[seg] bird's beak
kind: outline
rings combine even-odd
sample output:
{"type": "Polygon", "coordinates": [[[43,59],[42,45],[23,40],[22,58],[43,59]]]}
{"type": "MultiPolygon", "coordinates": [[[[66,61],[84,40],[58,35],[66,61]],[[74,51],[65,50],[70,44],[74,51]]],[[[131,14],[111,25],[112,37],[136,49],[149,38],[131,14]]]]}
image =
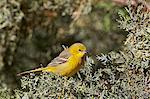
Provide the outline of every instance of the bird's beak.
{"type": "Polygon", "coordinates": [[[86,54],[89,52],[86,50],[83,52],[86,54]]]}

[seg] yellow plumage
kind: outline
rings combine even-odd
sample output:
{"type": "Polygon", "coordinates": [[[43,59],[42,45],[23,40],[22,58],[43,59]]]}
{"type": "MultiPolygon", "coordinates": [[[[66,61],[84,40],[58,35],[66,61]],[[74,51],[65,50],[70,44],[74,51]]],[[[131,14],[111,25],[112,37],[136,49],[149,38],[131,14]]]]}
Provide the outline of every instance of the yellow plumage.
{"type": "Polygon", "coordinates": [[[57,74],[61,76],[71,76],[75,74],[80,69],[82,64],[83,64],[84,60],[83,57],[85,56],[86,52],[86,47],[81,43],[76,43],[72,45],[68,48],[64,49],[65,50],[61,52],[59,56],[53,59],[47,66],[47,67],[35,69],[36,70],[32,70],[20,73],[17,75],[21,75],[33,72],[41,71],[44,72],[51,72],[55,74],[57,74]]]}

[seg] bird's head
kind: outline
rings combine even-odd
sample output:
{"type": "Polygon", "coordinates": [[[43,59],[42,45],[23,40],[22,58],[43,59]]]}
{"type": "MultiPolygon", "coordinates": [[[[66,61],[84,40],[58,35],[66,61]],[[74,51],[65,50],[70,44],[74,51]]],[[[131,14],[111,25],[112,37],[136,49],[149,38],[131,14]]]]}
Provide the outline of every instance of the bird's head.
{"type": "Polygon", "coordinates": [[[72,55],[76,55],[80,57],[83,57],[86,53],[86,49],[85,45],[84,45],[81,43],[76,43],[74,44],[69,47],[69,51],[72,55]]]}

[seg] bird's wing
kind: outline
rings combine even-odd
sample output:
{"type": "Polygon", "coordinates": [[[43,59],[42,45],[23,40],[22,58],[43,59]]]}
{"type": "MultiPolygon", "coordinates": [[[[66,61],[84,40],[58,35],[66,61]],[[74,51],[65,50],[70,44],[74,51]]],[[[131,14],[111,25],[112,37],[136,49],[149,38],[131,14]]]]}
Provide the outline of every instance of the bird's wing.
{"type": "Polygon", "coordinates": [[[54,58],[47,66],[55,66],[59,65],[68,61],[68,59],[71,55],[68,50],[69,49],[66,49],[60,53],[58,57],[54,58]]]}

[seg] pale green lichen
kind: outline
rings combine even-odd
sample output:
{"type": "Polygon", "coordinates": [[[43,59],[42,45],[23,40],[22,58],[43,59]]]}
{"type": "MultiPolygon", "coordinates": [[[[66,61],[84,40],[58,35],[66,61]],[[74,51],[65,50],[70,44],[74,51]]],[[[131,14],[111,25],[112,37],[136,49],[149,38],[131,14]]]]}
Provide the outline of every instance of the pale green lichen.
{"type": "MultiPolygon", "coordinates": [[[[89,98],[112,99],[146,99],[150,98],[150,70],[150,51],[149,47],[150,43],[150,30],[149,32],[150,13],[142,9],[145,7],[141,3],[135,10],[133,7],[129,6],[126,10],[128,14],[123,14],[119,13],[120,17],[119,26],[124,29],[129,33],[127,37],[126,41],[124,45],[120,51],[116,52],[113,51],[107,54],[97,55],[97,59],[93,61],[92,57],[87,57],[85,65],[79,72],[78,74],[72,77],[66,78],[68,77],[62,77],[55,75],[51,73],[31,74],[27,76],[21,78],[21,88],[14,90],[14,95],[10,96],[10,90],[6,86],[0,87],[5,90],[0,90],[0,97],[4,98],[4,94],[6,99],[12,98],[16,98],[18,99],[22,98],[27,99],[33,98],[31,99],[44,98],[48,99],[55,98],[72,98],[70,99],[77,98],[89,98]]],[[[40,32],[38,35],[42,34],[40,32]]],[[[36,43],[38,42],[33,42],[36,43]]],[[[100,43],[95,43],[98,44],[100,43]]]]}
{"type": "Polygon", "coordinates": [[[87,58],[87,61],[84,67],[79,73],[80,75],[73,77],[68,78],[56,76],[52,74],[42,74],[38,76],[32,75],[29,77],[23,77],[22,80],[22,90],[20,94],[20,96],[24,97],[33,98],[59,98],[57,97],[66,98],[96,98],[107,99],[107,98],[111,99],[116,98],[114,99],[139,98],[146,98],[150,97],[147,86],[149,86],[149,79],[148,81],[149,75],[149,55],[147,58],[149,51],[148,47],[150,42],[148,41],[147,36],[149,36],[149,32],[147,30],[149,27],[148,23],[150,22],[149,12],[143,12],[143,5],[142,7],[141,5],[137,7],[137,11],[129,7],[129,9],[126,9],[129,14],[128,19],[123,16],[121,16],[121,20],[119,22],[121,27],[129,32],[129,34],[123,50],[117,53],[115,52],[111,52],[107,55],[101,54],[103,55],[97,56],[98,63],[96,64],[91,58],[87,58]],[[141,47],[143,49],[140,49],[140,48],[141,44],[146,46],[141,47]],[[141,56],[138,56],[137,53],[140,53],[141,56]]]}

